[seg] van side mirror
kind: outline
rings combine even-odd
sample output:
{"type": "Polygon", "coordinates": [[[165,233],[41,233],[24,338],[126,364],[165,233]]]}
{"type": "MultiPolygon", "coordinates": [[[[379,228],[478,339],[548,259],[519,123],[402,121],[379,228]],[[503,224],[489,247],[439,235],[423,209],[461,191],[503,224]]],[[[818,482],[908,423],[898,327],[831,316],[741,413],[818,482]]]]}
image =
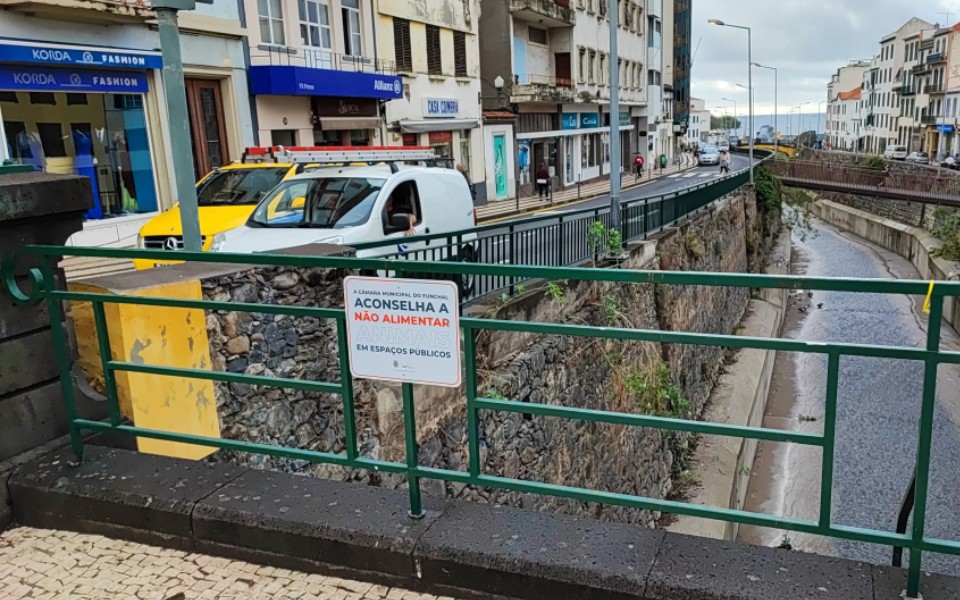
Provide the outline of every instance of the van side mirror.
{"type": "Polygon", "coordinates": [[[388,233],[410,230],[410,215],[406,213],[395,213],[388,216],[388,223],[386,228],[388,233]]]}

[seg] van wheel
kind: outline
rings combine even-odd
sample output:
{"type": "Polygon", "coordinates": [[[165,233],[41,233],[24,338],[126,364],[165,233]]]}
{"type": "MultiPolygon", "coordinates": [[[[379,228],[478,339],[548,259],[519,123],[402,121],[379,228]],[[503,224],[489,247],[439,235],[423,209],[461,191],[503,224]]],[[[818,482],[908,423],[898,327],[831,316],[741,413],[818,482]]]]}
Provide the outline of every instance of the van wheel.
{"type": "MultiPolygon", "coordinates": [[[[473,293],[476,287],[476,275],[470,274],[458,274],[456,280],[462,301],[473,293]]],[[[477,258],[475,250],[472,246],[465,246],[460,249],[457,261],[461,263],[477,263],[477,258]]]]}

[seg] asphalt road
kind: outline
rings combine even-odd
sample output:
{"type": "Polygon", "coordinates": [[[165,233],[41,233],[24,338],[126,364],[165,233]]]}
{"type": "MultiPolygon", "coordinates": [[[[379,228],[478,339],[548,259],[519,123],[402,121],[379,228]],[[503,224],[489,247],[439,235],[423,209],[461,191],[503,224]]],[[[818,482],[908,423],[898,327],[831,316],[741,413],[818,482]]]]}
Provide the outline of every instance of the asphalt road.
{"type": "MultiPolygon", "coordinates": [[[[917,362],[844,356],[840,365],[833,518],[837,524],[893,531],[902,498],[908,486],[915,461],[924,367],[917,362]]],[[[793,297],[787,313],[788,339],[924,347],[927,318],[921,311],[922,298],[814,291],[812,298],[801,292],[793,297]]],[[[793,445],[761,443],[748,493],[746,510],[817,520],[820,491],[820,449],[793,445]]],[[[928,536],[960,540],[956,498],[960,485],[960,368],[944,364],[939,371],[927,524],[928,536]]],[[[795,242],[795,273],[822,277],[921,278],[911,264],[902,258],[851,235],[817,223],[815,237],[795,242]]],[[[777,359],[764,426],[795,430],[822,432],[827,363],[824,357],[781,353],[777,359]]],[[[741,538],[752,543],[778,545],[786,534],[795,549],[825,553],[887,565],[892,554],[888,547],[747,527],[741,529],[741,538]]],[[[925,553],[923,569],[960,575],[960,557],[925,553]]],[[[949,326],[944,325],[943,349],[956,349],[960,342],[949,326]]]]}
{"type": "MultiPolygon", "coordinates": [[[[683,172],[662,177],[655,177],[653,182],[645,184],[622,193],[621,199],[626,201],[651,197],[676,191],[688,187],[706,182],[719,176],[719,166],[708,166],[706,167],[696,167],[683,172]]],[[[589,208],[609,208],[609,194],[605,194],[596,198],[554,210],[547,209],[547,214],[558,214],[589,208]]],[[[739,155],[731,154],[731,169],[735,171],[747,168],[749,164],[749,159],[739,155]]],[[[623,173],[624,181],[631,181],[634,177],[632,173],[623,173]]],[[[531,215],[523,215],[502,222],[507,223],[511,220],[517,220],[529,217],[531,215]]]]}

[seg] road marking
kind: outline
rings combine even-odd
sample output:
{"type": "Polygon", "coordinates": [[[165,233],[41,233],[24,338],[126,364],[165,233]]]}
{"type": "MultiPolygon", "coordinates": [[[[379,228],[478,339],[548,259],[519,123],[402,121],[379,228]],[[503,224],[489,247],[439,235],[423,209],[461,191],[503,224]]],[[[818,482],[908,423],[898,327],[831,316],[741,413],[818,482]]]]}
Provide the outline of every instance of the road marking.
{"type": "Polygon", "coordinates": [[[700,178],[715,177],[719,175],[719,173],[715,173],[705,172],[707,173],[702,173],[698,176],[702,177],[700,178]]]}
{"type": "Polygon", "coordinates": [[[695,177],[698,175],[695,173],[691,173],[683,175],[683,178],[690,178],[695,177]]]}
{"type": "Polygon", "coordinates": [[[671,175],[667,176],[670,178],[677,178],[682,176],[682,174],[680,173],[676,173],[671,175]]]}

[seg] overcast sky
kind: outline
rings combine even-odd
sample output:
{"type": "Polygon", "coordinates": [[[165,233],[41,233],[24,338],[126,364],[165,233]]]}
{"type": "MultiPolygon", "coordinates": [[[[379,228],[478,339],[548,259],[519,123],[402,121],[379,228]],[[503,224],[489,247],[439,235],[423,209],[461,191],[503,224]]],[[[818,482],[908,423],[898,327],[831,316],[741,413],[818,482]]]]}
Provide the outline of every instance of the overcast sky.
{"type": "MultiPolygon", "coordinates": [[[[738,88],[735,84],[747,85],[747,36],[744,30],[707,25],[708,18],[753,28],[753,61],[779,68],[779,103],[781,115],[803,102],[813,101],[804,107],[804,112],[817,113],[817,103],[825,100],[827,84],[832,74],[849,60],[871,58],[879,49],[879,38],[894,31],[912,17],[946,25],[949,11],[951,24],[960,21],[960,0],[694,0],[692,46],[694,54],[692,96],[705,99],[708,110],[720,115],[725,105],[732,114],[732,104],[720,98],[736,99],[742,114],[747,110],[747,90],[738,88]]],[[[772,70],[754,69],[755,114],[774,114],[774,80],[772,70]]]]}

